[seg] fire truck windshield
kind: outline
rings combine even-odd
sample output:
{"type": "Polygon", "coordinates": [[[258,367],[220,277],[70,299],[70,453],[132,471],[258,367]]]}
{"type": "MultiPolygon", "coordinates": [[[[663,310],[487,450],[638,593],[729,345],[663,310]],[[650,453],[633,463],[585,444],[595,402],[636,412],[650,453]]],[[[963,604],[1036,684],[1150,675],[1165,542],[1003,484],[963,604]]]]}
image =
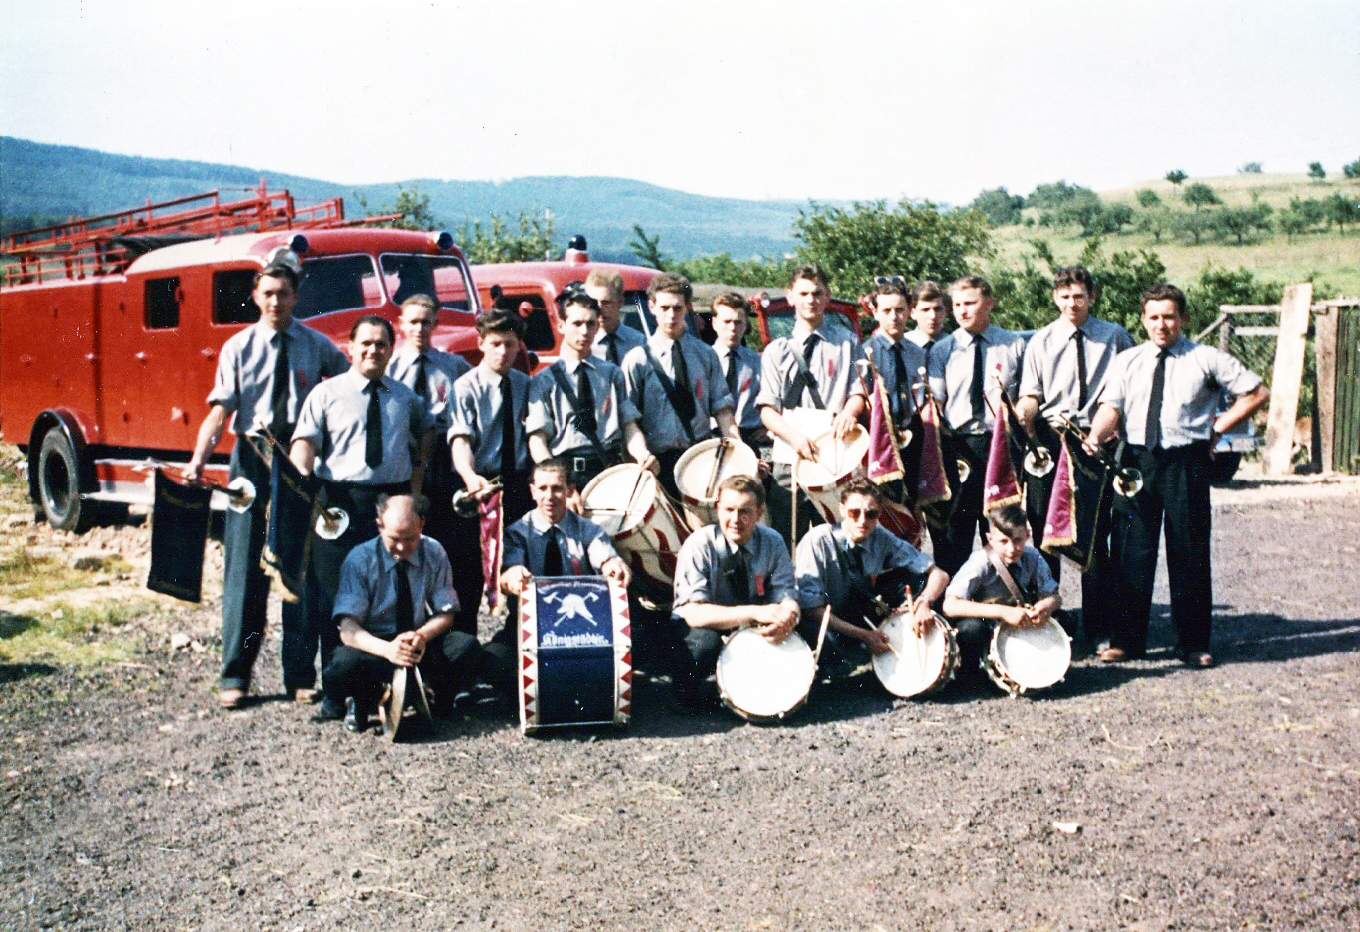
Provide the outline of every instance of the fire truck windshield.
{"type": "Polygon", "coordinates": [[[410,296],[423,293],[435,296],[441,307],[464,310],[471,309],[467,280],[462,263],[455,257],[412,254],[385,254],[380,257],[381,276],[375,266],[371,255],[358,254],[345,256],[323,256],[305,259],[295,318],[306,319],[337,311],[381,307],[388,299],[398,306],[410,296]]]}

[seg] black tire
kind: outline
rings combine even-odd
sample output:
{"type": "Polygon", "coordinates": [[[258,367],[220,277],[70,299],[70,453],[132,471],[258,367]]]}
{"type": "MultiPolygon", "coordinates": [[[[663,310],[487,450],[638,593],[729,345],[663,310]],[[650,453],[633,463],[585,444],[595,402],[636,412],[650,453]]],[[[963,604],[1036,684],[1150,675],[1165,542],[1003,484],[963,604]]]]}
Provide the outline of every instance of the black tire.
{"type": "Polygon", "coordinates": [[[54,427],[44,435],[39,451],[37,463],[37,484],[40,508],[47,523],[55,528],[79,533],[89,528],[93,520],[94,512],[93,503],[84,501],[80,493],[80,470],[76,455],[66,435],[60,428],[54,427]]]}
{"type": "Polygon", "coordinates": [[[1216,455],[1211,459],[1210,470],[1210,480],[1213,485],[1225,485],[1233,479],[1241,463],[1242,454],[1235,452],[1223,452],[1216,455]]]}

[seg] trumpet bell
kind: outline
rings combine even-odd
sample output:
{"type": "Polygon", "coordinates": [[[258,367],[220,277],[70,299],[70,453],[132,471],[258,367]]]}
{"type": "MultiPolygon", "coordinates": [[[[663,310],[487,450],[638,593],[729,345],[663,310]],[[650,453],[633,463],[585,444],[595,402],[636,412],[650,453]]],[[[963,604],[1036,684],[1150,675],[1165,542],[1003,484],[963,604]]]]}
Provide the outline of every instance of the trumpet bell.
{"type": "Polygon", "coordinates": [[[1143,488],[1144,481],[1141,471],[1133,467],[1124,467],[1117,471],[1113,484],[1116,493],[1126,498],[1130,498],[1136,495],[1143,488]]]}
{"type": "Polygon", "coordinates": [[[340,538],[346,531],[350,524],[350,516],[342,509],[334,505],[325,509],[318,515],[315,526],[315,532],[319,538],[330,541],[340,538]]]}
{"type": "Polygon", "coordinates": [[[244,513],[249,511],[257,498],[257,489],[253,482],[245,476],[239,476],[230,481],[225,490],[228,500],[228,508],[235,513],[244,513]]]}
{"type": "Polygon", "coordinates": [[[956,466],[958,477],[960,483],[966,483],[969,479],[971,475],[971,467],[968,461],[960,458],[956,460],[956,466]]]}
{"type": "Polygon", "coordinates": [[[1041,447],[1036,447],[1028,452],[1024,459],[1024,468],[1027,473],[1038,478],[1045,477],[1053,471],[1055,464],[1053,457],[1047,450],[1041,447]]]}
{"type": "Polygon", "coordinates": [[[501,480],[495,480],[482,488],[477,494],[465,489],[461,489],[452,496],[451,506],[456,515],[465,519],[470,519],[478,515],[481,498],[503,488],[501,480]]]}

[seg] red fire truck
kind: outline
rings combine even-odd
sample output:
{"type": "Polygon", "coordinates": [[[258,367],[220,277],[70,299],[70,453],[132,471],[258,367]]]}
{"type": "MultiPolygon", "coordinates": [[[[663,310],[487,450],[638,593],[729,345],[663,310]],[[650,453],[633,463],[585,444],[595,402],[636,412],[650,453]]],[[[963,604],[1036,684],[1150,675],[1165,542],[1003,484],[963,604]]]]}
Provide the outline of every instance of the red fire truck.
{"type": "MultiPolygon", "coordinates": [[[[183,462],[189,458],[214,378],[218,353],[227,338],[259,318],[250,296],[253,276],[278,249],[290,249],[302,260],[303,274],[295,316],[342,345],[354,320],[369,313],[397,320],[400,302],[413,293],[433,293],[445,310],[435,345],[476,358],[475,318],[480,306],[465,260],[449,234],[363,227],[345,219],[340,198],[299,207],[287,192],[269,192],[263,183],[243,200],[227,202],[216,192],[9,236],[3,246],[7,265],[0,294],[0,436],[26,451],[30,492],[37,515],[55,526],[73,530],[88,523],[98,503],[146,503],[150,500],[145,471],[147,461],[183,462]]],[[[230,440],[224,440],[210,470],[222,483],[230,440]]]]}

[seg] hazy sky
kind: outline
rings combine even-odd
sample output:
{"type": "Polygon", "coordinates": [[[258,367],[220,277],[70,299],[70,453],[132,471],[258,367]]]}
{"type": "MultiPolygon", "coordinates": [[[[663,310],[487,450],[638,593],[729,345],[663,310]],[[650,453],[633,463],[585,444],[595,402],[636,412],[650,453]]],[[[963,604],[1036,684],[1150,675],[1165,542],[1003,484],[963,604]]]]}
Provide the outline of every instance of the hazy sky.
{"type": "Polygon", "coordinates": [[[0,0],[0,134],[142,156],[221,162],[351,184],[412,179],[500,179],[529,175],[606,175],[633,178],[697,193],[755,198],[927,198],[959,204],[996,185],[1026,195],[1036,184],[1062,179],[1100,189],[1154,179],[1176,167],[1196,176],[1229,174],[1246,161],[1260,161],[1268,172],[1302,172],[1317,159],[1333,174],[1360,155],[1360,0],[1105,2],[802,2],[477,2],[197,2],[193,0],[0,0]]]}

